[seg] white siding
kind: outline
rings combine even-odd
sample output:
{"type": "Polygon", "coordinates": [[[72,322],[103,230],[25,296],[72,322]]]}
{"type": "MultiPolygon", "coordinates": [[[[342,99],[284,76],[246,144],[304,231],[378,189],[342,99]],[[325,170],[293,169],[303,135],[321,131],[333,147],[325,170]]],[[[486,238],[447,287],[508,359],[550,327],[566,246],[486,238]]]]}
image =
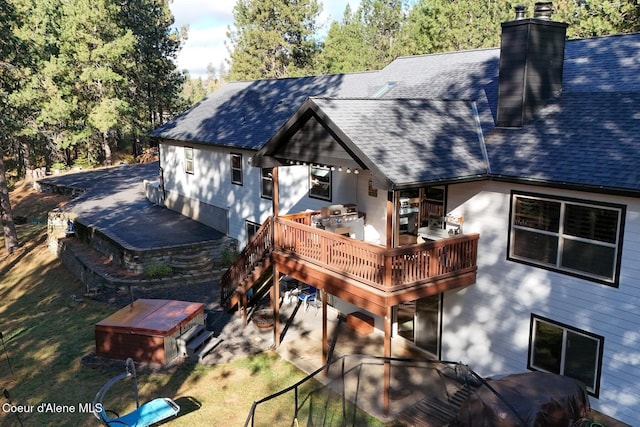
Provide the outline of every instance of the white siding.
{"type": "MultiPolygon", "coordinates": [[[[226,210],[229,224],[228,234],[232,237],[238,239],[242,248],[246,243],[245,220],[261,224],[272,212],[272,200],[260,198],[261,173],[260,169],[249,165],[248,161],[256,152],[216,147],[162,143],[160,152],[164,178],[165,190],[170,195],[184,199],[187,207],[182,209],[181,213],[192,218],[198,219],[206,224],[211,222],[199,215],[203,205],[217,206],[226,210]],[[231,184],[230,156],[231,153],[243,154],[243,185],[231,184]],[[194,155],[194,174],[187,174],[183,168],[185,146],[193,147],[194,155]]],[[[308,197],[309,183],[309,171],[307,166],[288,166],[279,168],[279,181],[280,187],[279,208],[281,214],[311,210],[317,210],[331,204],[357,203],[360,210],[367,213],[367,220],[383,231],[386,225],[385,214],[386,191],[379,191],[378,198],[368,197],[368,173],[357,174],[336,171],[332,172],[332,201],[327,201],[308,197]]],[[[381,232],[376,230],[373,235],[381,232]]]]}
{"type": "Polygon", "coordinates": [[[465,216],[464,232],[480,232],[477,284],[462,290],[449,292],[445,296],[445,307],[442,357],[447,360],[461,360],[483,375],[490,375],[526,371],[529,339],[530,317],[532,313],[605,337],[599,399],[591,398],[592,407],[633,425],[640,414],[640,307],[640,205],[636,199],[605,196],[587,193],[571,192],[540,188],[511,187],[505,184],[487,182],[480,184],[468,184],[449,187],[448,209],[465,216]],[[537,193],[627,205],[627,209],[619,289],[608,286],[507,260],[507,235],[509,228],[510,190],[524,190],[537,193]]]}
{"type": "MultiPolygon", "coordinates": [[[[640,203],[635,199],[521,186],[516,188],[503,183],[485,182],[449,186],[447,205],[449,212],[464,216],[464,233],[480,233],[477,283],[462,290],[448,292],[444,299],[442,358],[446,360],[461,360],[483,376],[526,371],[531,313],[605,337],[599,399],[591,398],[592,407],[633,425],[640,410],[640,292],[640,203]],[[513,189],[588,200],[622,204],[627,207],[619,289],[507,260],[510,194],[513,189]]],[[[202,203],[228,209],[229,235],[239,240],[242,247],[246,242],[245,220],[261,223],[272,213],[272,201],[260,198],[260,169],[249,166],[247,162],[254,152],[219,148],[194,146],[194,174],[185,174],[183,166],[184,146],[162,144],[160,152],[166,191],[195,202],[191,211],[183,212],[187,216],[198,218],[197,209],[202,203]],[[231,184],[230,152],[243,153],[243,186],[231,184]]],[[[379,189],[377,197],[368,196],[368,173],[352,174],[333,172],[333,193],[331,202],[308,198],[308,168],[304,166],[280,167],[280,213],[316,210],[328,204],[356,203],[361,211],[366,212],[370,233],[383,243],[386,224],[386,192],[379,189]]]]}

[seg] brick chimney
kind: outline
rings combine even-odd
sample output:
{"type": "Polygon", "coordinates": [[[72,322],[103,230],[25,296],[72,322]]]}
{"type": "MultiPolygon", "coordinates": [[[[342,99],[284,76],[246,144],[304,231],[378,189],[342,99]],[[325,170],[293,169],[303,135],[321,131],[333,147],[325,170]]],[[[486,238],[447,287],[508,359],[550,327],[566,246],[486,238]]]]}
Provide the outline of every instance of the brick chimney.
{"type": "Polygon", "coordinates": [[[497,119],[497,127],[520,127],[527,123],[546,102],[561,91],[566,32],[567,24],[549,20],[554,7],[551,2],[537,2],[535,6],[534,18],[525,18],[525,9],[521,6],[516,6],[516,20],[503,23],[500,55],[497,119]]]}

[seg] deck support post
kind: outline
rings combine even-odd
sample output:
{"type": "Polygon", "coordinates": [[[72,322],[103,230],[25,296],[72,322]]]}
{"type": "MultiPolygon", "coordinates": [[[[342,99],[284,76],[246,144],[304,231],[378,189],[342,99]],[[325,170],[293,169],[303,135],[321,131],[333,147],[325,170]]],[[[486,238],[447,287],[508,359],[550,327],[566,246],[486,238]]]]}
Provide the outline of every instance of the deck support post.
{"type": "Polygon", "coordinates": [[[247,326],[248,322],[248,299],[246,291],[242,293],[242,295],[241,300],[243,316],[244,326],[247,326]]]}
{"type": "Polygon", "coordinates": [[[384,319],[384,357],[387,358],[384,363],[384,381],[383,404],[383,414],[385,417],[389,415],[390,399],[391,368],[389,359],[392,353],[391,344],[392,318],[392,307],[387,307],[384,319]]]}
{"type": "Polygon", "coordinates": [[[279,282],[280,274],[278,270],[277,265],[274,265],[273,270],[273,275],[271,293],[271,304],[274,316],[274,344],[275,348],[278,348],[280,344],[280,317],[279,313],[280,303],[280,287],[279,282]]]}
{"type": "MultiPolygon", "coordinates": [[[[327,294],[325,290],[321,290],[322,314],[322,362],[324,367],[328,362],[328,330],[327,321],[328,317],[327,312],[327,294]]],[[[327,371],[325,369],[325,374],[327,371]]]]}

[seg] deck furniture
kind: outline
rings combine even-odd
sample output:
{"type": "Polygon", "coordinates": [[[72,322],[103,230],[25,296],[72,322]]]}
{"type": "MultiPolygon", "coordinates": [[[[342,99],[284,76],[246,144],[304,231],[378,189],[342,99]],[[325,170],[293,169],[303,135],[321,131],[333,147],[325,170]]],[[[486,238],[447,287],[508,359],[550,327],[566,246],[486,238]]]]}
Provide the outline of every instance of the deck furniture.
{"type": "Polygon", "coordinates": [[[134,363],[131,358],[127,358],[125,365],[125,372],[109,380],[100,390],[96,395],[92,406],[96,417],[104,426],[146,427],[168,419],[177,415],[180,409],[179,405],[169,398],[156,398],[142,405],[139,404],[137,377],[134,363]],[[135,410],[122,416],[116,415],[112,418],[107,414],[115,412],[105,409],[104,400],[106,394],[111,387],[118,382],[128,378],[132,378],[136,406],[135,410]]]}

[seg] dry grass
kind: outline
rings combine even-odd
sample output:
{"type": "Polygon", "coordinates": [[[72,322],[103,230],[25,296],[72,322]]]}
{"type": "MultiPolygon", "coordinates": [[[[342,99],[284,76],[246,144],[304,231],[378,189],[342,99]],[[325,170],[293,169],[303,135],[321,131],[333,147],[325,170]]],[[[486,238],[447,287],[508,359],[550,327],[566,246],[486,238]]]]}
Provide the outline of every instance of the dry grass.
{"type": "MultiPolygon", "coordinates": [[[[85,298],[81,303],[74,296],[82,296],[85,288],[46,247],[46,221],[31,223],[33,219],[45,220],[47,212],[66,200],[60,196],[38,194],[22,183],[11,194],[15,214],[28,217],[27,224],[18,226],[21,248],[13,254],[5,255],[0,262],[0,317],[6,352],[0,359],[0,379],[2,386],[9,390],[12,404],[35,407],[32,413],[14,414],[0,411],[2,425],[20,425],[20,421],[26,426],[99,425],[90,413],[78,413],[79,405],[91,402],[98,389],[111,377],[121,371],[88,367],[82,360],[94,351],[93,325],[113,312],[114,307],[85,298]],[[38,404],[60,404],[64,409],[75,408],[75,413],[38,413],[38,404]]],[[[141,401],[158,396],[169,396],[182,402],[186,413],[171,423],[177,426],[224,425],[242,425],[253,401],[288,385],[302,377],[302,373],[274,355],[265,354],[254,358],[240,360],[228,365],[208,367],[187,363],[169,372],[149,374],[142,372],[140,376],[141,401]]],[[[126,384],[126,389],[109,395],[113,406],[125,410],[133,408],[133,396],[130,384],[126,384]]]]}
{"type": "MultiPolygon", "coordinates": [[[[67,200],[63,197],[37,193],[24,183],[17,186],[11,193],[14,214],[28,217],[27,224],[18,226],[21,248],[9,256],[0,245],[0,253],[5,254],[0,261],[0,330],[3,334],[6,351],[0,346],[0,385],[9,391],[12,404],[32,408],[33,413],[6,413],[8,400],[0,395],[0,422],[4,426],[61,426],[100,425],[91,413],[80,412],[81,406],[92,401],[96,392],[108,379],[123,371],[91,366],[82,361],[94,352],[94,324],[113,312],[115,307],[86,298],[80,302],[73,296],[82,296],[85,286],[72,275],[46,246],[46,216],[48,211],[67,200]],[[40,404],[56,404],[61,413],[50,407],[39,413],[40,404]]],[[[173,397],[181,406],[181,416],[170,422],[171,426],[243,426],[253,401],[291,385],[305,376],[296,367],[282,360],[274,353],[267,353],[216,366],[205,366],[186,363],[168,371],[158,372],[139,372],[140,401],[160,396],[173,397]]],[[[290,425],[294,396],[288,395],[270,405],[256,425],[290,425]]],[[[108,395],[110,406],[122,413],[132,409],[134,404],[131,384],[123,384],[108,395]]],[[[373,425],[382,425],[373,419],[373,425]]]]}

